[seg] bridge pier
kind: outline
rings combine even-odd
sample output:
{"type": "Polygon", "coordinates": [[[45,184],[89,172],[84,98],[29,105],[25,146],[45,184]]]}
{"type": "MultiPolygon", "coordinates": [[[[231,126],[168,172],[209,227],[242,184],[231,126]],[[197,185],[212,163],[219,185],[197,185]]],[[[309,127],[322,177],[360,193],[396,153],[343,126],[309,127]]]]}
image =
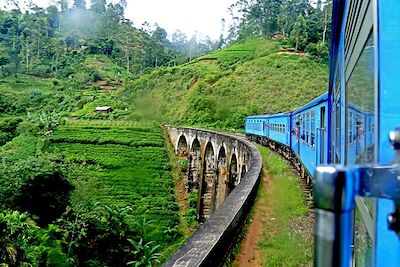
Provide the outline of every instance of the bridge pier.
{"type": "Polygon", "coordinates": [[[186,186],[189,193],[196,192],[199,194],[197,206],[199,220],[204,221],[223,203],[226,198],[239,183],[241,178],[244,174],[246,157],[242,144],[233,139],[221,136],[215,133],[208,132],[185,128],[170,128],[169,133],[171,139],[174,145],[175,154],[179,156],[187,156],[188,160],[188,164],[186,186]]]}

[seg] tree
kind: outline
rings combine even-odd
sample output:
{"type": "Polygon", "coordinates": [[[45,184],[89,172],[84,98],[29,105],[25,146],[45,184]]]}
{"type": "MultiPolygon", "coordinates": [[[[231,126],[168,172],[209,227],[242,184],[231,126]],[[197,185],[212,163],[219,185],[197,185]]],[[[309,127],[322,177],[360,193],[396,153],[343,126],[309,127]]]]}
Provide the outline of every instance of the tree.
{"type": "Polygon", "coordinates": [[[295,49],[297,50],[300,48],[304,49],[305,45],[305,43],[307,40],[307,33],[306,22],[303,16],[304,15],[299,15],[296,19],[296,21],[291,32],[291,38],[294,40],[295,44],[295,49]]]}
{"type": "Polygon", "coordinates": [[[101,14],[105,12],[106,10],[106,0],[91,0],[91,4],[90,9],[91,10],[94,12],[101,14]]]}
{"type": "Polygon", "coordinates": [[[322,41],[325,45],[327,33],[328,30],[328,27],[330,24],[332,17],[332,0],[328,0],[325,4],[323,11],[324,13],[324,24],[323,37],[322,41]]]}
{"type": "Polygon", "coordinates": [[[168,43],[167,36],[168,35],[165,29],[164,29],[160,27],[156,24],[156,28],[152,34],[152,37],[159,41],[159,42],[164,43],[168,43]]]}
{"type": "Polygon", "coordinates": [[[62,13],[65,13],[68,9],[69,4],[69,0],[58,0],[57,3],[62,13]]]}
{"type": "Polygon", "coordinates": [[[86,9],[86,1],[84,0],[74,0],[74,5],[73,3],[74,8],[81,9],[86,9]]]}
{"type": "Polygon", "coordinates": [[[278,14],[277,24],[280,31],[283,35],[285,35],[287,31],[287,28],[289,23],[289,19],[287,5],[283,4],[280,7],[279,16],[278,14]]]}

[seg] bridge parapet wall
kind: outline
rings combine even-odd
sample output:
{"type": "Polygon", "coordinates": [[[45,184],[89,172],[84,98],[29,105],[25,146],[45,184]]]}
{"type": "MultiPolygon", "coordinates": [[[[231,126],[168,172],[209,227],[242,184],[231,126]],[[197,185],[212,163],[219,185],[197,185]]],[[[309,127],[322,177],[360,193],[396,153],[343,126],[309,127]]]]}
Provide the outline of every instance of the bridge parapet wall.
{"type": "Polygon", "coordinates": [[[163,266],[218,266],[222,264],[236,241],[236,237],[240,230],[254,200],[258,187],[262,164],[261,155],[255,147],[243,137],[206,130],[181,127],[166,126],[176,154],[188,157],[188,166],[187,187],[190,192],[198,189],[199,195],[198,212],[200,220],[204,221],[200,228],[189,238],[182,248],[173,255],[163,266]]]}

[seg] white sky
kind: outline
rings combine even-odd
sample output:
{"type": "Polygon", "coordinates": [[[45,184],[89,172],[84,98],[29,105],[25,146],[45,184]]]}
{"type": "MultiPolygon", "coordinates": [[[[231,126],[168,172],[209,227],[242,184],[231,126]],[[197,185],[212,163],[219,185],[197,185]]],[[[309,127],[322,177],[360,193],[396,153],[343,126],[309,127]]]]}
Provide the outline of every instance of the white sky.
{"type": "MultiPolygon", "coordinates": [[[[187,35],[189,40],[195,31],[204,36],[207,35],[214,39],[218,39],[222,29],[221,20],[224,17],[227,21],[226,26],[228,26],[229,18],[227,10],[230,5],[236,2],[236,0],[127,0],[128,5],[125,12],[125,16],[133,22],[135,27],[140,28],[143,22],[147,21],[152,25],[156,22],[160,27],[164,27],[170,36],[178,28],[187,35]]],[[[33,0],[34,3],[42,7],[46,6],[53,0],[33,0]]],[[[89,3],[91,0],[85,0],[89,3]]],[[[22,3],[24,0],[20,0],[22,3]]]]}
{"type": "Polygon", "coordinates": [[[143,22],[147,21],[151,24],[157,22],[162,27],[166,29],[169,34],[171,34],[177,29],[179,29],[190,37],[196,31],[204,35],[207,35],[214,39],[218,39],[222,29],[221,22],[222,18],[228,19],[227,9],[236,0],[128,0],[128,5],[125,16],[132,20],[136,26],[140,27],[143,22]]]}

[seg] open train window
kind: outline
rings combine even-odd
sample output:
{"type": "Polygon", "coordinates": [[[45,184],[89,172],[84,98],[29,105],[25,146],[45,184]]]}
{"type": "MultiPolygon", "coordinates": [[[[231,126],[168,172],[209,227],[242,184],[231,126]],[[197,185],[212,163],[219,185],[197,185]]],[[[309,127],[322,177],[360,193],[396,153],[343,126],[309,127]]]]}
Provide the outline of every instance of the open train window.
{"type": "Polygon", "coordinates": [[[311,142],[311,146],[314,147],[315,145],[315,111],[311,111],[311,119],[310,117],[311,125],[311,136],[310,140],[311,142]]]}

